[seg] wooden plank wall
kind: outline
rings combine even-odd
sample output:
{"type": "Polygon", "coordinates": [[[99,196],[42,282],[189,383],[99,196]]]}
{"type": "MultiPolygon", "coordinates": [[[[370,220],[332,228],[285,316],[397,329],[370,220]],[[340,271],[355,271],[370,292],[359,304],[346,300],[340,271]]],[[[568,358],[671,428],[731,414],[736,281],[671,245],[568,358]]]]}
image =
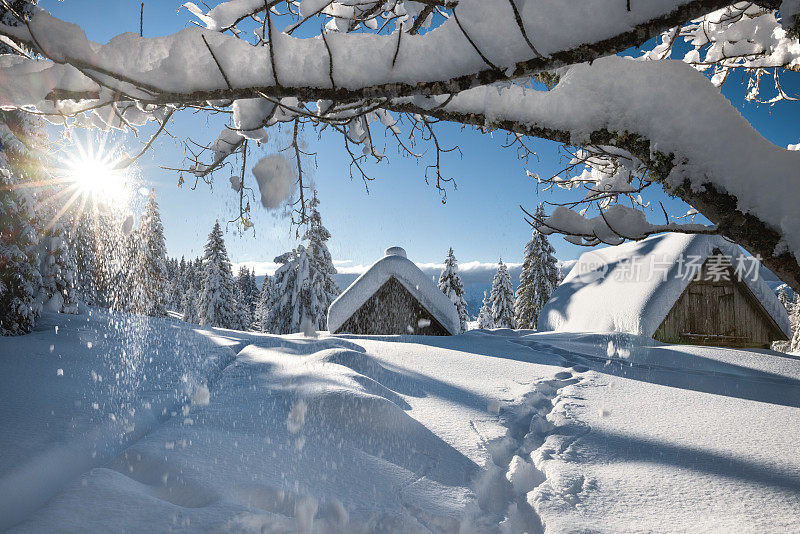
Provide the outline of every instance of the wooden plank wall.
{"type": "Polygon", "coordinates": [[[771,319],[757,302],[745,283],[736,279],[731,268],[728,281],[708,280],[705,264],[700,279],[690,283],[668,314],[654,335],[656,340],[673,343],[694,343],[699,344],[738,347],[767,347],[777,338],[771,319]]]}
{"type": "Polygon", "coordinates": [[[451,335],[448,331],[434,318],[404,286],[392,277],[369,298],[365,304],[350,317],[335,333],[346,333],[362,335],[451,335]]]}

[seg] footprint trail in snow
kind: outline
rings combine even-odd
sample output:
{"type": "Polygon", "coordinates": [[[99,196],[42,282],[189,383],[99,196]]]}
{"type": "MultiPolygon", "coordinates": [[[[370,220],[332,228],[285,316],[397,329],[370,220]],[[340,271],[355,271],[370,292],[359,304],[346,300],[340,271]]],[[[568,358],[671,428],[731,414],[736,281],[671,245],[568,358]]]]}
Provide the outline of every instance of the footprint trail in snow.
{"type": "Polygon", "coordinates": [[[568,456],[570,444],[590,430],[588,426],[571,418],[564,406],[571,401],[569,387],[582,383],[581,374],[589,369],[581,366],[575,366],[556,373],[552,379],[543,379],[535,382],[531,390],[518,402],[501,409],[500,416],[507,429],[506,436],[485,442],[489,456],[487,466],[473,483],[480,510],[473,519],[475,532],[499,531],[505,533],[541,533],[545,529],[537,510],[541,501],[559,498],[575,503],[580,497],[580,493],[590,488],[585,480],[554,480],[548,477],[547,463],[554,458],[568,456]]]}

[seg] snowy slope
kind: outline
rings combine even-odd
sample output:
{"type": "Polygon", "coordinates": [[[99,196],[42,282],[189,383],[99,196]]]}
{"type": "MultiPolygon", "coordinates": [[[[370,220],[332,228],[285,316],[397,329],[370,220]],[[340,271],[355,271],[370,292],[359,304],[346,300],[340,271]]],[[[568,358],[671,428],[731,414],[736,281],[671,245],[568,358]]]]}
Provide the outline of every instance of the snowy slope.
{"type": "Polygon", "coordinates": [[[216,375],[234,356],[229,340],[190,329],[184,323],[119,314],[93,309],[90,315],[47,314],[39,322],[34,332],[25,336],[0,338],[0,504],[0,530],[23,519],[65,485],[93,466],[102,465],[181,407],[199,387],[211,383],[216,375]]]}
{"type": "Polygon", "coordinates": [[[538,453],[537,464],[551,477],[529,497],[554,531],[572,530],[574,524],[589,525],[600,532],[683,531],[706,532],[800,532],[800,464],[796,452],[800,429],[797,424],[800,402],[800,359],[780,353],[697,347],[676,347],[630,336],[618,336],[603,343],[595,335],[576,340],[553,334],[533,334],[519,341],[540,347],[551,343],[565,349],[550,349],[599,371],[586,373],[587,379],[562,391],[562,400],[551,419],[564,429],[549,436],[544,449],[538,453]],[[580,491],[566,496],[560,488],[571,484],[580,491]]]}
{"type": "MultiPolygon", "coordinates": [[[[800,433],[800,359],[768,352],[666,346],[638,336],[476,331],[453,337],[270,336],[216,330],[216,343],[195,347],[199,354],[239,354],[225,369],[202,367],[192,377],[211,377],[210,395],[181,406],[188,396],[178,395],[175,409],[102,460],[86,466],[55,489],[41,471],[27,478],[56,495],[46,503],[38,503],[11,532],[207,531],[216,532],[438,532],[689,531],[800,532],[800,464],[795,453],[800,433]]],[[[186,362],[184,352],[164,349],[194,333],[190,326],[164,322],[155,327],[162,358],[186,362]]],[[[6,383],[25,380],[35,392],[54,383],[44,372],[28,373],[26,365],[5,364],[6,383]]],[[[17,339],[0,341],[4,361],[19,362],[10,349],[53,363],[17,339]]],[[[86,356],[76,350],[63,353],[59,366],[85,369],[86,356]]],[[[59,336],[80,337],[80,318],[60,318],[59,336]]],[[[6,410],[0,413],[0,436],[13,424],[6,410]]],[[[170,371],[151,384],[175,388],[170,371]]],[[[89,383],[72,382],[75,394],[92,391],[89,383]]],[[[23,434],[3,442],[24,450],[23,434]]],[[[16,421],[28,418],[27,406],[18,405],[16,421]]],[[[56,336],[48,331],[35,334],[43,344],[56,336]]],[[[0,505],[9,503],[8,493],[0,493],[0,505]]],[[[117,338],[102,349],[109,355],[117,338]]]]}

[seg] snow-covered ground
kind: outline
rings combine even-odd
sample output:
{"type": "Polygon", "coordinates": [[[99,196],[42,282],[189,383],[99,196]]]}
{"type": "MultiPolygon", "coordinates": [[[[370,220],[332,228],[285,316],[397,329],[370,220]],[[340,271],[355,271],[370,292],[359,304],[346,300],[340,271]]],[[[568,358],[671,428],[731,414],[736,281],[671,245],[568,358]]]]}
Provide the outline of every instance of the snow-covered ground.
{"type": "Polygon", "coordinates": [[[39,322],[34,332],[25,336],[0,338],[0,496],[0,530],[28,517],[63,487],[94,466],[103,465],[180,409],[183,403],[215,377],[234,358],[233,341],[201,331],[196,332],[183,322],[112,314],[96,309],[85,315],[46,314],[39,322]]]}
{"type": "Polygon", "coordinates": [[[452,337],[275,336],[202,329],[171,320],[140,319],[94,311],[91,316],[48,315],[33,335],[0,339],[0,527],[14,526],[11,532],[203,532],[406,532],[673,531],[800,532],[800,464],[795,449],[800,437],[800,358],[769,352],[667,346],[631,336],[545,334],[505,331],[475,331],[452,337]]]}

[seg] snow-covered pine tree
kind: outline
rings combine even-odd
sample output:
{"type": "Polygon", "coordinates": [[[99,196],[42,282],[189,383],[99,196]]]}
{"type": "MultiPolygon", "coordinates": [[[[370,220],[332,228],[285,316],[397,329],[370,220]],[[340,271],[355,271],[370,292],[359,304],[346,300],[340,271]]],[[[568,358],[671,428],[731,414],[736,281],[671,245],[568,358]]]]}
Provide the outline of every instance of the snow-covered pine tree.
{"type": "Polygon", "coordinates": [[[516,328],[516,323],[514,317],[514,294],[512,282],[506,266],[500,258],[497,272],[494,277],[491,292],[490,298],[492,305],[492,316],[495,328],[508,328],[512,329],[516,328]]]}
{"type": "Polygon", "coordinates": [[[239,269],[236,279],[237,291],[237,298],[241,304],[246,308],[243,310],[244,316],[244,322],[241,329],[248,327],[253,322],[255,310],[255,306],[258,298],[258,290],[254,277],[246,266],[242,265],[239,269]]]}
{"type": "Polygon", "coordinates": [[[98,304],[97,278],[97,245],[95,235],[95,217],[93,213],[84,209],[73,214],[72,246],[76,263],[76,290],[79,300],[88,306],[94,306],[98,304]]]}
{"type": "Polygon", "coordinates": [[[467,322],[469,318],[467,307],[464,297],[464,289],[462,281],[458,273],[458,265],[452,247],[450,247],[438,283],[439,288],[454,304],[459,314],[461,332],[467,331],[467,322]]]}
{"type": "Polygon", "coordinates": [[[66,221],[57,218],[57,214],[53,211],[50,215],[51,224],[45,230],[40,240],[41,253],[40,270],[42,278],[42,285],[40,297],[46,310],[53,312],[79,313],[78,295],[75,289],[77,265],[70,244],[69,234],[66,221]]]}
{"type": "Polygon", "coordinates": [[[274,262],[282,265],[275,272],[276,295],[271,304],[266,320],[265,331],[276,334],[287,334],[301,331],[307,305],[308,289],[308,256],[304,246],[300,244],[298,247],[275,258],[274,262]]]}
{"type": "MultiPolygon", "coordinates": [[[[791,352],[793,344],[795,344],[795,338],[799,325],[797,324],[800,319],[795,313],[795,307],[797,300],[795,295],[795,304],[791,301],[786,290],[787,286],[784,284],[778,288],[777,295],[778,299],[787,311],[789,318],[792,335],[788,341],[774,341],[771,345],[772,350],[780,352],[791,352]]],[[[800,338],[796,341],[800,345],[800,338]]]]}
{"type": "Polygon", "coordinates": [[[35,223],[39,231],[40,271],[42,278],[42,285],[39,297],[47,311],[77,314],[80,310],[79,295],[77,288],[77,266],[73,241],[72,222],[65,213],[63,196],[67,192],[62,184],[52,184],[38,191],[37,217],[35,223]]]}
{"type": "Polygon", "coordinates": [[[492,314],[491,303],[488,296],[486,291],[484,291],[484,296],[481,308],[477,318],[477,328],[482,329],[489,329],[494,328],[494,322],[492,314]]]}
{"type": "Polygon", "coordinates": [[[177,258],[174,258],[173,263],[173,273],[171,283],[171,290],[170,301],[171,309],[178,310],[180,309],[180,304],[182,296],[182,276],[180,268],[180,264],[177,258]]]}
{"type": "Polygon", "coordinates": [[[135,241],[135,232],[131,231],[129,234],[121,233],[119,237],[120,241],[116,248],[116,265],[113,273],[112,308],[114,310],[130,311],[132,306],[133,298],[134,273],[132,267],[135,264],[137,247],[135,241]]]}
{"type": "Polygon", "coordinates": [[[186,261],[183,257],[180,269],[181,273],[180,285],[181,299],[183,298],[183,294],[191,288],[194,287],[194,282],[193,277],[195,276],[194,269],[193,260],[186,261]]]}
{"type": "Polygon", "coordinates": [[[248,286],[249,290],[251,309],[251,317],[254,318],[255,310],[257,304],[260,296],[260,292],[255,273],[255,269],[253,267],[250,271],[248,286]]]}
{"type": "Polygon", "coordinates": [[[261,332],[268,332],[268,318],[271,306],[278,293],[276,289],[275,279],[269,275],[265,275],[261,288],[256,306],[254,315],[253,330],[261,332]]]}
{"type": "Polygon", "coordinates": [[[174,277],[174,272],[172,259],[168,257],[165,257],[164,266],[165,264],[164,292],[164,296],[163,300],[165,309],[172,309],[172,296],[174,277]]]}
{"type": "Polygon", "coordinates": [[[187,293],[189,289],[193,287],[190,278],[192,270],[192,260],[186,261],[185,257],[182,256],[179,265],[179,275],[175,298],[176,298],[176,310],[185,314],[186,311],[184,306],[187,293]]]}
{"type": "Polygon", "coordinates": [[[188,323],[197,324],[199,323],[198,304],[198,298],[197,293],[193,286],[190,286],[182,295],[181,309],[183,313],[183,320],[188,323]]]}
{"type": "Polygon", "coordinates": [[[235,285],[231,269],[231,264],[227,254],[219,221],[216,221],[205,246],[202,262],[202,286],[199,295],[199,324],[226,328],[230,328],[234,325],[235,285]]]}
{"type": "Polygon", "coordinates": [[[18,188],[18,183],[6,165],[5,158],[0,154],[0,235],[0,335],[19,335],[29,333],[35,324],[41,312],[41,306],[36,297],[40,290],[41,280],[36,256],[37,234],[31,223],[33,216],[33,203],[26,189],[18,188]]]}
{"type": "MultiPolygon", "coordinates": [[[[182,310],[183,282],[183,274],[180,263],[178,262],[177,258],[170,260],[170,272],[167,304],[168,310],[182,310]]],[[[183,266],[185,270],[185,261],[183,266]]]]}
{"type": "Polygon", "coordinates": [[[130,272],[131,294],[128,309],[133,312],[139,314],[160,317],[166,316],[166,305],[165,307],[167,284],[166,245],[155,192],[151,191],[138,228],[135,232],[132,268],[130,272]]]}
{"type": "MultiPolygon", "coordinates": [[[[63,196],[67,193],[63,185],[51,182],[47,187],[37,187],[36,212],[30,224],[37,230],[39,270],[42,278],[42,283],[38,297],[46,306],[48,310],[71,313],[78,313],[78,297],[75,291],[76,275],[75,261],[70,241],[70,222],[64,214],[66,210],[63,196]]],[[[0,116],[0,148],[3,154],[2,166],[8,168],[15,183],[47,182],[42,171],[46,138],[43,127],[29,116],[16,111],[1,111],[0,116]]]]}
{"type": "Polygon", "coordinates": [[[247,293],[249,281],[249,270],[245,265],[241,265],[235,277],[237,287],[243,294],[247,293]]]}
{"type": "MultiPolygon", "coordinates": [[[[551,245],[546,235],[542,234],[536,226],[532,231],[532,237],[525,247],[520,283],[515,296],[514,311],[517,328],[536,329],[539,313],[560,282],[560,274],[554,254],[555,250],[551,245]]],[[[547,217],[541,204],[537,208],[535,216],[536,220],[543,220],[547,217]]]]}
{"type": "Polygon", "coordinates": [[[234,284],[234,304],[231,324],[229,328],[242,331],[249,330],[252,323],[252,316],[249,311],[249,306],[248,299],[241,288],[238,285],[234,284]]]}
{"type": "Polygon", "coordinates": [[[178,270],[178,282],[179,280],[178,290],[181,296],[187,288],[187,263],[184,256],[182,256],[179,263],[178,270]]]}
{"type": "Polygon", "coordinates": [[[275,262],[281,264],[274,276],[278,294],[272,303],[266,321],[266,331],[273,333],[282,334],[305,331],[304,322],[308,321],[314,330],[327,330],[327,309],[340,291],[333,278],[336,271],[326,244],[331,235],[322,224],[320,215],[317,209],[319,202],[315,195],[310,204],[309,227],[302,239],[308,242],[308,248],[300,245],[295,249],[275,258],[275,262]]]}
{"type": "Polygon", "coordinates": [[[791,315],[792,311],[792,303],[788,296],[787,290],[787,286],[783,283],[779,288],[777,294],[778,299],[790,315],[791,315]]]}
{"type": "Polygon", "coordinates": [[[327,314],[329,306],[341,292],[333,277],[337,272],[333,264],[332,258],[326,244],[331,235],[322,223],[320,214],[318,210],[319,201],[315,192],[310,203],[309,228],[303,239],[309,241],[306,250],[309,260],[308,289],[309,293],[307,307],[304,311],[305,318],[311,321],[314,330],[327,330],[327,314]]]}
{"type": "Polygon", "coordinates": [[[198,257],[193,262],[193,274],[191,280],[191,284],[194,288],[198,296],[202,290],[203,284],[203,274],[204,268],[203,263],[203,259],[198,257]]]}
{"type": "MultiPolygon", "coordinates": [[[[35,156],[29,148],[29,139],[35,138],[35,134],[24,113],[13,111],[0,111],[0,335],[21,335],[31,331],[41,312],[41,301],[37,298],[41,289],[41,276],[39,270],[38,248],[40,236],[36,229],[35,200],[28,183],[37,180],[35,156]]],[[[4,8],[0,7],[0,20],[6,22],[4,8]]]]}
{"type": "Polygon", "coordinates": [[[797,353],[796,352],[800,351],[800,293],[796,293],[791,307],[792,311],[789,317],[792,333],[792,337],[785,352],[797,353]]]}
{"type": "Polygon", "coordinates": [[[119,295],[126,293],[127,288],[123,285],[126,281],[123,275],[126,268],[128,237],[122,233],[119,219],[117,215],[109,212],[99,212],[95,220],[96,257],[95,284],[98,304],[109,309],[121,309],[123,303],[119,295]]]}

